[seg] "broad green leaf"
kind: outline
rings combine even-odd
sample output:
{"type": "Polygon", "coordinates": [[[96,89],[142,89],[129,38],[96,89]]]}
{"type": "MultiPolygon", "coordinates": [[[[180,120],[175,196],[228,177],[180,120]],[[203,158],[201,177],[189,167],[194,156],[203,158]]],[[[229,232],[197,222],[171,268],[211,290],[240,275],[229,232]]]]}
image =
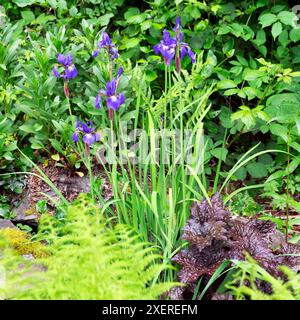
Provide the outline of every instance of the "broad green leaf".
{"type": "Polygon", "coordinates": [[[244,80],[249,81],[253,81],[266,75],[265,74],[263,71],[256,70],[246,69],[245,68],[243,76],[244,80]]]}
{"type": "Polygon", "coordinates": [[[284,126],[277,123],[271,123],[270,125],[270,129],[271,133],[275,135],[281,137],[286,143],[288,140],[288,135],[287,128],[284,126]]]}
{"type": "Polygon", "coordinates": [[[271,32],[274,39],[275,40],[281,33],[283,29],[281,22],[275,22],[277,23],[273,24],[271,32]]]}
{"type": "Polygon", "coordinates": [[[222,159],[220,160],[225,161],[228,153],[228,150],[225,148],[219,147],[221,148],[217,148],[213,149],[210,151],[212,155],[218,159],[222,159]]]}
{"type": "Polygon", "coordinates": [[[246,166],[247,170],[252,177],[255,178],[262,178],[267,176],[268,175],[268,171],[266,168],[265,164],[258,162],[253,162],[255,163],[251,163],[246,166]]]}
{"type": "Polygon", "coordinates": [[[294,122],[295,118],[299,117],[300,113],[300,106],[297,94],[291,93],[280,94],[274,95],[269,98],[266,103],[266,107],[265,111],[272,119],[282,123],[287,123],[294,122]]]}
{"type": "Polygon", "coordinates": [[[300,39],[300,28],[294,28],[296,29],[292,29],[290,32],[290,39],[294,42],[298,42],[300,39]]]}
{"type": "Polygon", "coordinates": [[[123,43],[122,48],[126,49],[133,48],[139,45],[139,42],[142,40],[139,38],[130,38],[132,39],[127,39],[123,41],[123,43]]]}
{"type": "Polygon", "coordinates": [[[28,6],[34,4],[38,2],[39,1],[33,0],[14,0],[11,2],[15,2],[14,3],[18,5],[16,6],[23,7],[28,6]]]}
{"type": "Polygon", "coordinates": [[[257,33],[257,35],[255,40],[255,44],[259,46],[265,43],[266,41],[266,34],[264,30],[259,30],[257,33]]]}
{"type": "Polygon", "coordinates": [[[113,14],[111,13],[107,13],[107,14],[100,16],[97,21],[101,27],[104,26],[108,25],[110,20],[113,16],[113,14]]]}
{"type": "Polygon", "coordinates": [[[283,24],[288,25],[294,27],[296,20],[297,22],[297,17],[293,11],[283,11],[278,14],[279,21],[280,20],[283,24]]]}
{"type": "Polygon", "coordinates": [[[22,11],[21,13],[22,17],[26,22],[30,22],[34,20],[35,18],[35,16],[33,12],[28,10],[29,11],[22,11]]]}
{"type": "Polygon", "coordinates": [[[226,89],[235,88],[237,87],[236,83],[232,80],[228,79],[225,79],[221,80],[218,84],[218,88],[221,89],[226,89]]]}
{"type": "Polygon", "coordinates": [[[157,75],[154,71],[150,70],[146,70],[145,75],[145,79],[150,82],[155,80],[157,77],[157,75]]]}
{"type": "Polygon", "coordinates": [[[273,14],[269,13],[265,14],[264,14],[259,17],[259,21],[261,25],[262,23],[262,28],[264,28],[271,25],[275,22],[277,21],[277,16],[273,14]]]}

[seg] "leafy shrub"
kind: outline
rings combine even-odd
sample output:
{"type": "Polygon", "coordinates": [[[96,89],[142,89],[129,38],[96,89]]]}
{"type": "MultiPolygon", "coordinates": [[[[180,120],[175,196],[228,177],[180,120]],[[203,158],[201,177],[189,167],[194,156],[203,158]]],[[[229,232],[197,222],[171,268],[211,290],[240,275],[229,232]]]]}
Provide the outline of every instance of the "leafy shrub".
{"type": "Polygon", "coordinates": [[[186,284],[186,287],[176,288],[171,292],[171,296],[175,298],[185,297],[186,298],[192,295],[195,290],[197,282],[202,275],[212,275],[223,261],[231,259],[244,260],[244,255],[246,251],[261,264],[267,271],[276,276],[282,275],[277,268],[280,265],[286,265],[292,267],[297,267],[300,263],[299,253],[300,249],[299,245],[294,245],[285,243],[281,233],[276,232],[275,224],[269,221],[263,221],[255,219],[249,219],[237,217],[233,217],[230,212],[224,209],[220,196],[217,193],[211,200],[211,207],[206,199],[199,203],[194,203],[191,209],[191,216],[183,230],[183,239],[187,240],[190,244],[189,248],[183,250],[173,258],[173,261],[179,263],[182,267],[178,274],[180,281],[186,284]],[[298,253],[298,256],[292,256],[291,253],[298,253]]]}
{"type": "Polygon", "coordinates": [[[160,258],[154,251],[152,247],[138,241],[137,236],[133,236],[129,228],[125,226],[117,225],[113,228],[108,226],[100,215],[98,208],[81,197],[73,204],[69,206],[63,220],[59,220],[50,216],[44,216],[41,222],[39,231],[36,239],[48,242],[47,251],[48,257],[29,262],[17,255],[7,246],[2,252],[1,263],[6,271],[7,278],[6,285],[0,294],[7,299],[154,299],[170,288],[171,283],[157,284],[153,281],[165,267],[157,262],[160,258]]]}

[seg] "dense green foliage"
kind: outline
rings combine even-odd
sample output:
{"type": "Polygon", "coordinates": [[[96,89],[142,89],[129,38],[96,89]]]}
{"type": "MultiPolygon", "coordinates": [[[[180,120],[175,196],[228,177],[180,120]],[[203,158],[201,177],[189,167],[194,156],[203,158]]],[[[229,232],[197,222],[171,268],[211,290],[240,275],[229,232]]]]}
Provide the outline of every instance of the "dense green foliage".
{"type": "MultiPolygon", "coordinates": [[[[300,237],[294,231],[300,220],[290,216],[290,209],[300,212],[299,194],[300,134],[300,31],[297,18],[288,1],[188,0],[127,1],[123,0],[3,0],[0,5],[0,187],[0,218],[13,219],[11,194],[21,194],[26,186],[25,172],[35,169],[39,177],[51,187],[58,199],[51,197],[58,215],[67,210],[64,222],[42,217],[47,210],[44,206],[38,237],[46,235],[47,223],[52,223],[48,237],[50,256],[45,261],[48,271],[39,275],[48,284],[43,287],[38,284],[31,291],[9,292],[7,296],[17,298],[132,298],[154,298],[163,292],[161,287],[151,287],[149,281],[170,283],[177,280],[177,269],[167,268],[158,272],[161,264],[170,264],[172,259],[186,244],[181,236],[189,216],[192,203],[204,199],[211,205],[210,197],[219,190],[225,204],[234,214],[246,217],[260,215],[261,219],[271,221],[296,244],[300,237]],[[71,206],[55,185],[39,168],[41,164],[54,166],[79,175],[89,175],[91,199],[84,214],[78,208],[82,203],[71,206]],[[164,28],[176,36],[174,28],[176,16],[180,16],[184,42],[196,53],[195,64],[187,56],[182,59],[179,73],[174,62],[168,66],[152,47],[160,42],[164,28]],[[105,105],[95,109],[95,99],[119,71],[119,66],[125,70],[117,80],[117,92],[125,95],[125,101],[112,118],[105,105]],[[77,119],[91,121],[101,137],[91,148],[72,139],[77,119]],[[53,68],[58,66],[57,53],[71,54],[79,75],[66,82],[53,75],[53,68]],[[104,32],[108,32],[120,55],[112,62],[104,51],[94,59],[94,52],[104,32]],[[94,173],[99,168],[104,172],[112,190],[112,196],[108,201],[103,187],[104,180],[94,173]],[[149,141],[147,157],[140,161],[143,135],[129,131],[141,129],[149,141]],[[103,147],[115,159],[114,163],[102,163],[97,154],[103,147]],[[150,242],[157,247],[162,258],[148,256],[144,244],[150,242]],[[171,134],[169,146],[165,141],[163,129],[177,131],[180,143],[171,134]],[[68,276],[61,266],[64,259],[75,269],[68,276]],[[189,151],[192,158],[202,160],[188,165],[182,158],[189,151]],[[123,226],[111,229],[106,222],[112,219],[123,226]],[[285,220],[274,216],[271,209],[287,215],[285,220]],[[120,269],[118,264],[110,264],[113,258],[129,267],[120,269]],[[91,271],[103,264],[102,276],[91,271]],[[155,131],[160,130],[162,143],[156,142],[155,131]],[[70,275],[70,287],[64,287],[63,279],[70,275]],[[184,144],[185,130],[189,130],[189,144],[184,144]],[[118,278],[118,290],[108,286],[118,278]],[[110,243],[114,243],[116,251],[106,252],[110,243]],[[135,137],[126,148],[121,148],[121,142],[126,142],[135,137]],[[85,269],[85,276],[79,282],[80,269],[85,269]],[[268,211],[256,201],[268,203],[268,211]],[[82,260],[82,265],[73,263],[77,257],[82,260]],[[121,126],[125,121],[127,126],[125,133],[121,126]],[[133,238],[127,227],[138,236],[133,238]],[[101,277],[107,281],[98,286],[101,277]],[[74,242],[79,248],[74,255],[74,242]],[[79,234],[78,244],[73,238],[79,234]],[[65,241],[70,236],[72,245],[65,241]],[[117,141],[110,140],[114,134],[117,141]]],[[[12,276],[11,285],[22,285],[23,278],[12,276]]],[[[12,258],[14,268],[21,262],[12,258]]]]}

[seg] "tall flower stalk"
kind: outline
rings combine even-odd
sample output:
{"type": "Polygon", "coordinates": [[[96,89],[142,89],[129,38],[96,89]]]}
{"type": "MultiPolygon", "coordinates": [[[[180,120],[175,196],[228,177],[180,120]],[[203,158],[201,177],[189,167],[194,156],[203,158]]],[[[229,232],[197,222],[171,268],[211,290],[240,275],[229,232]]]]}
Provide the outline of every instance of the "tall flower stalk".
{"type": "Polygon", "coordinates": [[[108,63],[108,68],[109,80],[106,84],[106,90],[100,89],[98,94],[95,99],[95,107],[99,109],[101,108],[101,97],[106,97],[106,103],[108,108],[109,118],[112,123],[115,111],[117,111],[121,105],[125,103],[125,97],[123,93],[117,94],[117,87],[123,71],[121,66],[118,71],[117,78],[113,78],[113,74],[114,60],[119,57],[118,50],[107,33],[103,31],[102,35],[102,39],[98,43],[98,49],[94,50],[93,57],[95,58],[100,54],[100,50],[104,49],[107,52],[109,60],[108,63]]]}
{"type": "MultiPolygon", "coordinates": [[[[163,30],[163,38],[158,44],[153,47],[155,54],[161,54],[163,58],[165,66],[165,96],[164,121],[164,127],[166,127],[166,122],[168,118],[167,106],[168,104],[167,97],[169,92],[168,88],[172,87],[171,86],[171,71],[170,66],[173,59],[175,58],[175,62],[176,70],[179,74],[181,71],[181,61],[185,56],[189,57],[192,63],[195,63],[195,54],[187,43],[183,42],[183,34],[181,28],[180,21],[180,17],[176,18],[175,26],[173,29],[175,36],[171,38],[171,34],[167,30],[163,30]]],[[[172,127],[173,117],[172,110],[172,106],[170,106],[170,127],[172,127]]]]}

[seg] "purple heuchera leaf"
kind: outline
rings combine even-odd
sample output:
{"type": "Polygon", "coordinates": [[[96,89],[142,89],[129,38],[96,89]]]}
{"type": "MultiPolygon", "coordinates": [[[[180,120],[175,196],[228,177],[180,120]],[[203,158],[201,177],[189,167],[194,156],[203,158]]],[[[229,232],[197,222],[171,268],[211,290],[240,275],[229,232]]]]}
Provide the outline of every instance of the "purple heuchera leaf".
{"type": "MultiPolygon", "coordinates": [[[[281,277],[282,273],[279,271],[278,266],[285,265],[295,269],[300,265],[300,256],[282,255],[289,253],[300,253],[300,246],[285,243],[283,234],[276,230],[276,226],[272,222],[253,219],[248,219],[240,217],[233,217],[231,213],[225,209],[220,196],[217,193],[211,200],[211,207],[205,199],[201,202],[196,202],[192,205],[190,218],[183,229],[183,234],[182,238],[188,241],[190,245],[188,249],[184,249],[173,258],[173,261],[181,265],[181,269],[178,274],[179,280],[188,286],[172,289],[169,296],[174,299],[191,298],[199,278],[203,276],[211,276],[223,261],[232,259],[239,260],[245,260],[244,252],[247,252],[264,268],[274,276],[281,277]],[[274,238],[282,240],[274,248],[274,238]]],[[[265,287],[266,293],[269,289],[265,287]]]]}

